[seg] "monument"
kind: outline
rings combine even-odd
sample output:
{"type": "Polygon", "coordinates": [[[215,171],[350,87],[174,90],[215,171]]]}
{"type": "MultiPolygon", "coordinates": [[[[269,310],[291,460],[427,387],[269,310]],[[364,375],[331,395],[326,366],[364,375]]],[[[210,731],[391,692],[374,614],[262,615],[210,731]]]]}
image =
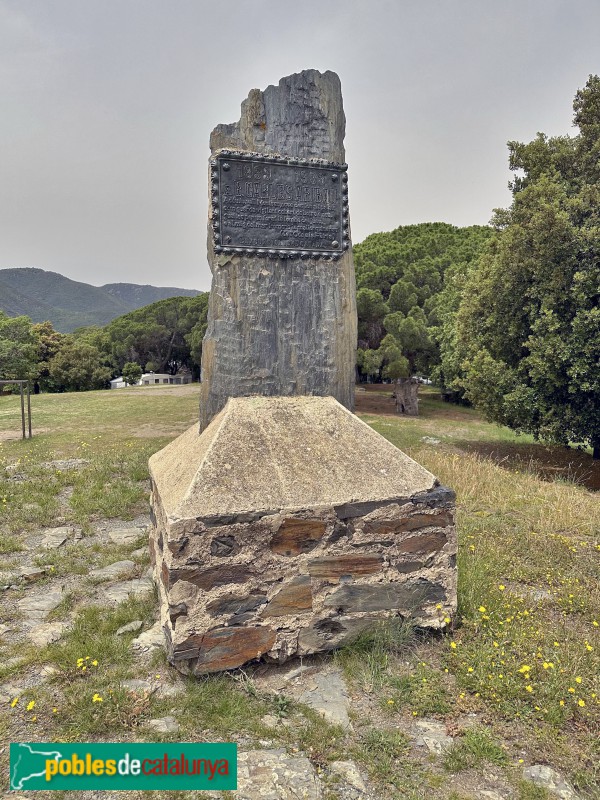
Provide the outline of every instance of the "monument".
{"type": "Polygon", "coordinates": [[[263,92],[254,89],[242,105],[240,122],[216,127],[211,136],[210,203],[208,234],[208,255],[213,275],[209,306],[208,328],[203,344],[200,425],[203,429],[229,398],[254,394],[273,396],[308,395],[332,396],[349,409],[353,409],[357,328],[354,270],[350,242],[347,175],[344,146],[345,122],[339,77],[333,73],[310,70],[288,77],[263,92]]]}
{"type": "Polygon", "coordinates": [[[332,650],[391,615],[411,617],[416,625],[440,628],[456,609],[456,542],[453,491],[440,486],[435,477],[352,414],[356,333],[356,311],[346,168],[343,145],[345,123],[339,79],[334,73],[308,70],[248,96],[237,124],[217,126],[211,137],[208,252],[213,275],[207,332],[203,345],[200,422],[151,458],[153,528],[150,542],[169,660],[183,672],[197,674],[233,668],[261,656],[281,662],[293,656],[332,650]]]}

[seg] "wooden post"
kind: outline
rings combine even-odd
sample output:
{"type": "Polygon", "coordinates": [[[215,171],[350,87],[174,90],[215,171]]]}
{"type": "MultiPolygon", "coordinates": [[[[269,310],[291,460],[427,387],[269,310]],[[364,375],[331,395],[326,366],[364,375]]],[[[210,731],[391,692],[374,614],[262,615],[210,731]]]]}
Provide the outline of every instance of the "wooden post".
{"type": "Polygon", "coordinates": [[[27,408],[28,424],[28,428],[29,438],[32,438],[32,430],[31,413],[30,390],[29,380],[27,383],[27,408]]]}
{"type": "Polygon", "coordinates": [[[22,427],[22,438],[24,439],[26,438],[25,417],[25,406],[24,402],[23,381],[19,382],[20,388],[21,405],[22,427]]]}

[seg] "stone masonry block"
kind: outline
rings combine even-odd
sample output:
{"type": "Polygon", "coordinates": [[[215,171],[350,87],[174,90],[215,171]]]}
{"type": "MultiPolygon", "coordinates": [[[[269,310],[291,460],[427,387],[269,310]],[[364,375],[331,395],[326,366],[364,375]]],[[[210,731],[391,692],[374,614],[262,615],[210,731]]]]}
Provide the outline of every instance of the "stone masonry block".
{"type": "Polygon", "coordinates": [[[195,425],[150,459],[154,526],[151,536],[152,556],[161,598],[161,617],[170,661],[183,673],[202,674],[237,667],[260,656],[281,662],[295,655],[332,650],[390,616],[410,617],[419,627],[444,628],[444,618],[456,612],[456,535],[454,525],[454,493],[331,397],[232,398],[201,435],[195,425]]]}

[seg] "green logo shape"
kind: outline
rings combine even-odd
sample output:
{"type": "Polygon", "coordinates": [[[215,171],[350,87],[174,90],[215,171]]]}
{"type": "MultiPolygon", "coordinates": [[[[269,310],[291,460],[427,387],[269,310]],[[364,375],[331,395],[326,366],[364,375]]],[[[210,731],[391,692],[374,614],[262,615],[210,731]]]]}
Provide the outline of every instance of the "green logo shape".
{"type": "Polygon", "coordinates": [[[10,788],[17,791],[40,790],[211,790],[235,790],[237,786],[237,745],[233,743],[56,743],[31,742],[27,743],[10,743],[10,788]]]}

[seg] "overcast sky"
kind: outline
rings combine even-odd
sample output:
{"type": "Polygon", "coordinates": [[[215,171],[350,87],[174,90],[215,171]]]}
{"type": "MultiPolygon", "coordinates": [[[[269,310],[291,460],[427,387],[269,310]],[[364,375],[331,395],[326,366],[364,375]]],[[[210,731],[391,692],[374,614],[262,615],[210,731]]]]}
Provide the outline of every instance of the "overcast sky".
{"type": "Polygon", "coordinates": [[[353,236],[356,243],[370,233],[425,221],[444,221],[460,226],[488,223],[493,209],[510,204],[506,141],[530,141],[539,130],[554,135],[572,133],[572,98],[591,73],[600,73],[600,2],[593,0],[229,0],[0,0],[0,268],[36,266],[97,285],[117,281],[209,289],[210,275],[206,259],[207,167],[209,133],[217,123],[237,121],[241,102],[252,88],[263,89],[285,75],[309,68],[337,71],[341,79],[347,122],[346,146],[353,236]]]}

